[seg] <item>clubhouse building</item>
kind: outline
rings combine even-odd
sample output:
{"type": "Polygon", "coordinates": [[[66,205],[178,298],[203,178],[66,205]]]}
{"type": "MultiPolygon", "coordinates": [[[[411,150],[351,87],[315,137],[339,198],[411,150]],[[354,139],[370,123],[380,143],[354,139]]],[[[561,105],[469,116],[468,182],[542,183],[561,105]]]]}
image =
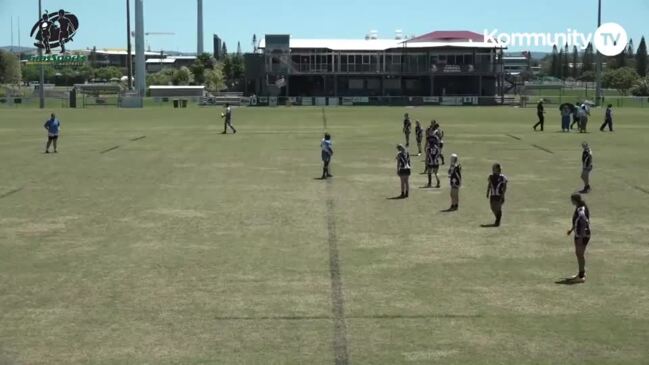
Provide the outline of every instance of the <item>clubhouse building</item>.
{"type": "Polygon", "coordinates": [[[246,56],[247,91],[261,97],[273,97],[354,98],[395,98],[418,97],[424,100],[441,102],[444,98],[474,98],[472,104],[494,104],[504,95],[506,86],[503,63],[503,47],[498,44],[486,42],[483,35],[468,31],[437,31],[407,39],[398,36],[393,39],[380,39],[374,34],[370,34],[363,39],[296,39],[288,35],[267,35],[260,42],[258,52],[246,56]]]}

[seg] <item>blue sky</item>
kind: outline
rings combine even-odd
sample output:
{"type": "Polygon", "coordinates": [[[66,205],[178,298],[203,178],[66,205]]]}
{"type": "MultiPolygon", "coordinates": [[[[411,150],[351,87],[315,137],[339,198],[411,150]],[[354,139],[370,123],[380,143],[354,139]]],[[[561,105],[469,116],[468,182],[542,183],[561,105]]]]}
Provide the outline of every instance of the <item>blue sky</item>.
{"type": "MultiPolygon", "coordinates": [[[[320,1],[298,0],[204,0],[204,13],[205,51],[211,51],[212,34],[217,33],[227,42],[229,51],[234,51],[239,40],[244,51],[251,49],[252,34],[260,36],[267,33],[289,33],[298,38],[361,38],[371,29],[376,29],[381,37],[393,37],[396,29],[401,29],[406,34],[420,35],[433,30],[471,30],[481,33],[486,29],[502,32],[565,32],[567,28],[594,33],[597,21],[596,0],[546,0],[536,1],[514,0],[408,0],[330,0],[320,1]]],[[[79,33],[69,48],[74,49],[96,46],[100,48],[125,48],[126,39],[125,22],[125,0],[42,0],[44,9],[52,11],[63,8],[77,14],[81,21],[79,33]]],[[[144,0],[145,16],[145,30],[149,32],[174,32],[176,35],[150,35],[147,40],[152,49],[158,49],[191,52],[196,50],[196,0],[144,0]]],[[[637,47],[641,35],[649,36],[649,0],[603,0],[603,22],[617,22],[623,26],[637,47]]],[[[0,0],[0,46],[11,45],[10,25],[12,16],[15,30],[20,16],[21,45],[30,44],[29,31],[38,16],[37,0],[0,0]]],[[[14,33],[14,44],[18,43],[17,29],[14,33]]],[[[536,51],[551,51],[544,48],[531,48],[536,51]]]]}

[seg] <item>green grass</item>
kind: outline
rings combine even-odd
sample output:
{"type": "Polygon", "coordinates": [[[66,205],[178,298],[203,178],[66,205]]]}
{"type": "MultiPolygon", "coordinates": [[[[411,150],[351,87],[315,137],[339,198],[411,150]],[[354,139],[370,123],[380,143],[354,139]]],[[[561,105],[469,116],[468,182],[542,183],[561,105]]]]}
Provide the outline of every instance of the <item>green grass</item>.
{"type": "Polygon", "coordinates": [[[338,248],[349,364],[635,364],[648,363],[649,323],[648,217],[647,146],[649,110],[629,108],[616,111],[616,134],[598,133],[599,113],[594,111],[588,135],[558,133],[559,117],[549,112],[545,133],[533,133],[534,110],[513,108],[329,108],[325,115],[337,149],[332,166],[335,178],[327,182],[313,179],[320,175],[319,144],[324,124],[320,108],[236,109],[234,120],[240,134],[221,136],[217,108],[120,110],[115,108],[56,110],[63,124],[59,155],[43,155],[43,122],[49,112],[27,109],[0,109],[0,197],[0,364],[333,364],[335,332],[329,247],[338,248]],[[442,190],[418,189],[425,181],[421,159],[415,157],[410,200],[387,200],[398,193],[393,147],[401,141],[401,117],[405,111],[424,122],[436,117],[447,132],[445,154],[459,153],[465,178],[459,213],[439,213],[449,205],[447,178],[443,178],[442,190]],[[568,196],[580,186],[580,142],[588,139],[594,150],[593,192],[586,197],[591,209],[594,234],[587,253],[588,283],[572,286],[556,285],[554,281],[577,271],[570,238],[565,236],[572,212],[568,196]],[[510,181],[503,228],[483,229],[479,225],[493,221],[484,192],[491,163],[500,161],[510,181]],[[531,145],[552,150],[552,155],[531,145]]]}

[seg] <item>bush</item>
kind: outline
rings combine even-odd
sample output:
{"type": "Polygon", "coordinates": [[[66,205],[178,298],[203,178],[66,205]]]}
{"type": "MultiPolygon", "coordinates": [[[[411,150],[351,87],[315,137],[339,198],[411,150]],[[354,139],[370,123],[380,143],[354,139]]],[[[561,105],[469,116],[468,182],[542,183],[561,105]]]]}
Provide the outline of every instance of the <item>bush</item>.
{"type": "Polygon", "coordinates": [[[649,96],[649,77],[645,77],[637,81],[635,85],[632,87],[631,91],[632,95],[637,96],[649,96]]]}
{"type": "Polygon", "coordinates": [[[635,70],[629,67],[622,67],[617,69],[608,71],[604,74],[602,78],[602,82],[604,87],[616,89],[621,95],[627,95],[629,90],[633,87],[639,78],[639,76],[635,70]]]}

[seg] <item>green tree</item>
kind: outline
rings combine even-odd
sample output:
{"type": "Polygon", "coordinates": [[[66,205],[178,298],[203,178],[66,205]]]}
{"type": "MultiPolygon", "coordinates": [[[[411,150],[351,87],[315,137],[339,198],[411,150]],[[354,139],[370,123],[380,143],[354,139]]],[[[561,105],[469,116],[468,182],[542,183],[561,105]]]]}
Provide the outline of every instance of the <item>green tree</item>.
{"type": "Polygon", "coordinates": [[[615,67],[617,68],[626,67],[628,66],[627,59],[628,55],[626,47],[625,50],[621,52],[621,53],[614,57],[615,61],[615,67]]]}
{"type": "Polygon", "coordinates": [[[20,62],[18,58],[12,53],[0,50],[0,84],[16,84],[20,83],[22,77],[21,68],[20,62]]]}
{"type": "Polygon", "coordinates": [[[566,43],[564,48],[563,50],[562,71],[562,77],[564,80],[571,76],[570,68],[570,64],[569,66],[570,60],[570,56],[569,47],[567,43],[566,43]]]}
{"type": "Polygon", "coordinates": [[[557,47],[554,44],[552,51],[552,56],[550,66],[550,75],[555,77],[559,77],[560,75],[560,60],[557,47]]]}
{"type": "Polygon", "coordinates": [[[174,72],[174,70],[170,68],[166,68],[159,71],[159,72],[147,75],[147,85],[162,85],[164,86],[172,84],[172,79],[174,72]]]}
{"type": "Polygon", "coordinates": [[[173,85],[189,85],[192,81],[192,74],[190,70],[186,67],[184,66],[179,69],[174,71],[173,75],[171,79],[173,85]]]}
{"type": "Polygon", "coordinates": [[[218,67],[214,69],[206,69],[204,74],[205,84],[207,90],[217,92],[225,88],[224,78],[222,72],[218,67]]]}
{"type": "Polygon", "coordinates": [[[222,56],[224,57],[228,55],[227,46],[226,47],[226,42],[223,42],[222,45],[222,56]]]}
{"type": "Polygon", "coordinates": [[[108,66],[110,67],[102,67],[95,70],[95,78],[101,80],[109,81],[116,78],[120,80],[123,75],[123,73],[121,69],[113,66],[108,66]]]}
{"type": "Polygon", "coordinates": [[[644,77],[647,75],[647,67],[648,61],[647,48],[644,36],[642,38],[635,56],[636,64],[636,71],[639,76],[644,77]]]}
{"type": "Polygon", "coordinates": [[[629,67],[624,67],[616,69],[607,71],[602,78],[603,87],[616,89],[621,95],[627,95],[629,90],[635,85],[639,78],[638,73],[633,69],[629,67]]]}
{"type": "Polygon", "coordinates": [[[572,57],[572,66],[571,75],[573,79],[577,79],[579,75],[578,62],[579,64],[579,54],[576,46],[573,46],[572,57]]]}
{"type": "Polygon", "coordinates": [[[582,73],[590,71],[594,71],[594,56],[593,47],[591,43],[589,43],[585,49],[584,52],[582,59],[582,66],[581,71],[582,73]]]}
{"type": "Polygon", "coordinates": [[[631,89],[631,94],[635,96],[649,96],[649,77],[646,77],[639,79],[636,83],[631,89]]]}
{"type": "Polygon", "coordinates": [[[595,73],[596,72],[588,70],[590,71],[582,72],[577,79],[580,81],[591,82],[595,81],[595,73]]]}

